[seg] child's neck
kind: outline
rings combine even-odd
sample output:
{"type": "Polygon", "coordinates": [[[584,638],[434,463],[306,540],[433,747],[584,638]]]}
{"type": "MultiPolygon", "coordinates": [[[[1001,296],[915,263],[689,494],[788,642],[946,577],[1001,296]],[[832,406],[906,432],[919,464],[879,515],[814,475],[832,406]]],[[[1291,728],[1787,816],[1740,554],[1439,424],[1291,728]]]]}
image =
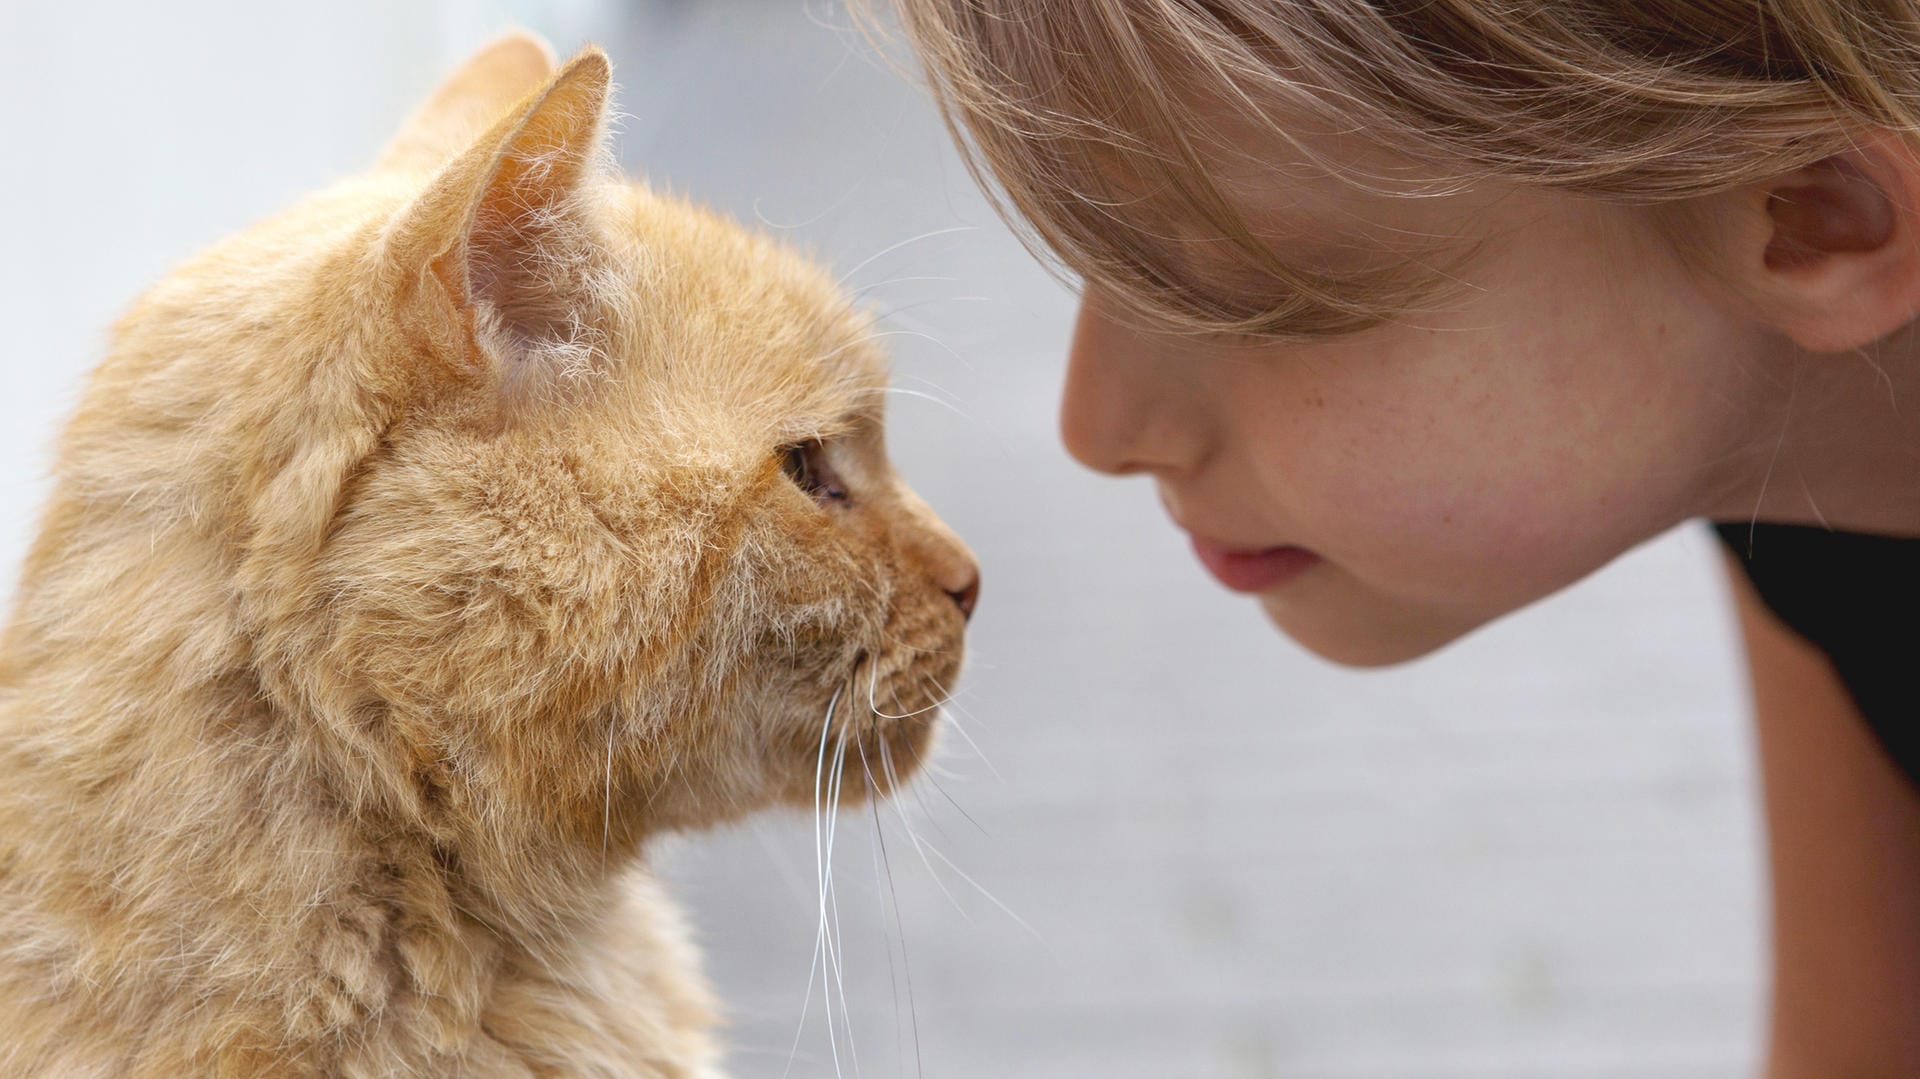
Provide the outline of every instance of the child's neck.
{"type": "Polygon", "coordinates": [[[1708,514],[1718,519],[1767,521],[1820,526],[1840,530],[1920,537],[1920,328],[1912,327],[1857,353],[1816,355],[1784,346],[1775,355],[1757,359],[1754,378],[1762,382],[1750,443],[1731,464],[1726,486],[1708,514]]]}

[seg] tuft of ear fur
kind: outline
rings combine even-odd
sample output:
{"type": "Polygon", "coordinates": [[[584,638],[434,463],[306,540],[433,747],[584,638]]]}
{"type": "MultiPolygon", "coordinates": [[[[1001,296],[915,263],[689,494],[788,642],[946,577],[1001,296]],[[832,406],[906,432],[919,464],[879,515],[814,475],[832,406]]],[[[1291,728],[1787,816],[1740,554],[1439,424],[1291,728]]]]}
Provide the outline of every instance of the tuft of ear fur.
{"type": "Polygon", "coordinates": [[[1907,326],[1920,311],[1920,154],[1897,137],[1861,140],[1858,147],[1738,192],[1744,207],[1732,278],[1761,318],[1801,347],[1815,353],[1838,353],[1865,347],[1907,326]]]}
{"type": "Polygon", "coordinates": [[[375,171],[426,171],[439,167],[550,76],[557,60],[545,40],[524,30],[514,30],[480,47],[455,73],[448,77],[408,120],[378,158],[375,171]]]}
{"type": "Polygon", "coordinates": [[[444,167],[390,227],[386,253],[401,275],[400,315],[426,347],[410,373],[416,385],[449,379],[481,383],[506,396],[541,395],[559,379],[578,377],[592,370],[602,352],[595,300],[604,288],[602,244],[592,201],[594,182],[606,169],[604,133],[611,89],[609,64],[604,52],[585,48],[444,167]]]}

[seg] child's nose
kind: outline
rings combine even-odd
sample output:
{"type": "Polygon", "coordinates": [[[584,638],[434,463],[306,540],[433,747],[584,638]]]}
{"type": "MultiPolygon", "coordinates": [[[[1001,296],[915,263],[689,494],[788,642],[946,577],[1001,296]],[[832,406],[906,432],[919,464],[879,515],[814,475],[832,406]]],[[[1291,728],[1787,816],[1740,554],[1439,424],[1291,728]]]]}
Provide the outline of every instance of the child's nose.
{"type": "Polygon", "coordinates": [[[1091,289],[1081,304],[1072,339],[1060,417],[1061,437],[1070,454],[1092,470],[1113,475],[1180,472],[1191,468],[1200,458],[1202,431],[1192,413],[1191,388],[1178,365],[1198,362],[1178,354],[1108,315],[1091,289]]]}

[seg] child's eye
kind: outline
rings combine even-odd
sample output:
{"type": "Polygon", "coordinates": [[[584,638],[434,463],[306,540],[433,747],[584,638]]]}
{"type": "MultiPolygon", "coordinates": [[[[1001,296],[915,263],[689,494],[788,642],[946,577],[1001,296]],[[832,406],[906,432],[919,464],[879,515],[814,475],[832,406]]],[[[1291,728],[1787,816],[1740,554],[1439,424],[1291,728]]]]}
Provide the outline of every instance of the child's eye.
{"type": "Polygon", "coordinates": [[[780,452],[782,470],[797,487],[821,502],[847,502],[850,496],[844,484],[826,459],[824,445],[816,439],[784,447],[780,452]]]}

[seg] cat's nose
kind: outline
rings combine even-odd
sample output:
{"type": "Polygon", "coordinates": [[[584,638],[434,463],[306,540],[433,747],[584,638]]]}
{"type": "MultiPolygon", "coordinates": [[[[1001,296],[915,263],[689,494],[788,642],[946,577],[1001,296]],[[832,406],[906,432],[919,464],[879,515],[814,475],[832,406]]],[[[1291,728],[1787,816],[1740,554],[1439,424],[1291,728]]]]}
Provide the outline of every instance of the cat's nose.
{"type": "Polygon", "coordinates": [[[909,488],[897,482],[896,491],[906,518],[910,522],[901,535],[903,543],[933,584],[951,598],[965,619],[970,619],[977,604],[980,587],[980,575],[978,563],[963,541],[909,488]]]}
{"type": "Polygon", "coordinates": [[[976,569],[968,581],[960,590],[949,590],[948,593],[960,610],[964,618],[969,621],[977,603],[980,587],[980,575],[976,569]]]}

